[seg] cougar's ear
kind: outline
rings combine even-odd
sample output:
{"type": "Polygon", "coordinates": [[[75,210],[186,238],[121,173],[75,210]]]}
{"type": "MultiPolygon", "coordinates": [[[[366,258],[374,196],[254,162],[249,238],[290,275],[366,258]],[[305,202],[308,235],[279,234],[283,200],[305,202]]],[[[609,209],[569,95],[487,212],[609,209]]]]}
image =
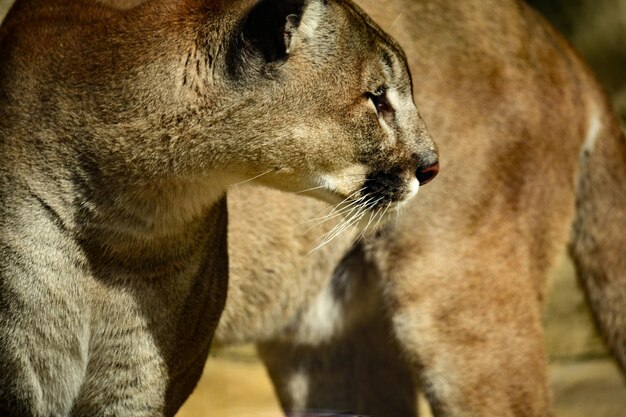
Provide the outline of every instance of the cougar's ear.
{"type": "MultiPolygon", "coordinates": [[[[285,60],[298,46],[301,42],[314,37],[328,0],[260,0],[249,10],[239,26],[237,36],[236,47],[241,58],[248,61],[247,64],[255,65],[285,60]]],[[[246,65],[246,61],[239,64],[246,65]]]]}

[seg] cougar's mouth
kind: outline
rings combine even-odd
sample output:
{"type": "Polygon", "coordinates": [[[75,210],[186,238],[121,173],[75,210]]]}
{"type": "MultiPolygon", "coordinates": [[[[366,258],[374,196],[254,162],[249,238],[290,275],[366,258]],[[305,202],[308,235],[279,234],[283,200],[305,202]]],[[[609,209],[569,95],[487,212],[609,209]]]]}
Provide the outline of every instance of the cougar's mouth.
{"type": "MultiPolygon", "coordinates": [[[[355,228],[358,236],[365,234],[369,230],[375,230],[390,214],[395,212],[395,208],[407,203],[417,194],[419,187],[419,181],[412,176],[406,175],[402,176],[395,173],[380,173],[363,176],[348,189],[339,189],[332,187],[323,187],[319,191],[325,194],[327,202],[329,194],[336,201],[329,213],[319,218],[321,220],[339,219],[338,225],[323,240],[324,245],[340,232],[355,228]]],[[[330,182],[326,185],[336,185],[337,183],[330,182]]]]}
{"type": "Polygon", "coordinates": [[[338,212],[350,213],[349,208],[353,212],[363,212],[379,210],[381,208],[392,208],[396,206],[406,204],[416,196],[420,187],[420,181],[411,174],[395,172],[379,172],[375,173],[355,175],[348,181],[343,180],[339,181],[333,176],[328,176],[323,178],[320,186],[307,190],[306,194],[326,201],[334,205],[338,212]]]}
{"type": "Polygon", "coordinates": [[[383,172],[370,174],[366,179],[362,195],[369,197],[367,200],[374,202],[372,208],[376,209],[383,206],[396,206],[406,204],[416,196],[419,190],[420,184],[416,177],[412,176],[407,178],[408,175],[397,172],[383,172]]]}
{"type": "Polygon", "coordinates": [[[314,189],[313,193],[320,193],[321,198],[334,204],[327,214],[311,220],[320,224],[332,219],[340,219],[336,226],[322,237],[316,249],[323,246],[348,229],[353,230],[356,241],[368,233],[379,230],[379,226],[385,225],[393,213],[398,218],[400,209],[412,200],[418,193],[420,186],[429,182],[438,174],[439,166],[436,162],[425,167],[418,167],[415,172],[402,170],[372,172],[368,174],[357,175],[358,179],[346,182],[338,180],[339,176],[327,176],[321,181],[322,185],[314,189]]]}
{"type": "Polygon", "coordinates": [[[413,172],[405,169],[397,169],[381,171],[366,171],[362,165],[356,165],[334,174],[321,177],[320,186],[312,189],[316,196],[327,201],[332,204],[355,208],[358,207],[362,210],[367,211],[377,210],[382,207],[396,208],[404,206],[416,196],[420,187],[432,181],[437,175],[439,171],[439,163],[436,161],[420,165],[413,172]]]}

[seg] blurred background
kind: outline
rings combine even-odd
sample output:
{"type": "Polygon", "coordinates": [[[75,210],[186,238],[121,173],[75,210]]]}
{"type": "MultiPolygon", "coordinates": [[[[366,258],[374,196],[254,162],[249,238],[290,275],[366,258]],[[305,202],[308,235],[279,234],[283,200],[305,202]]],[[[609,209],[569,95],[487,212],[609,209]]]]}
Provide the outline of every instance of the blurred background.
{"type": "MultiPolygon", "coordinates": [[[[553,388],[557,417],[626,417],[626,385],[596,333],[582,294],[577,284],[573,267],[564,253],[562,260],[551,276],[551,286],[545,308],[546,341],[551,361],[550,377],[553,388]]],[[[616,110],[626,123],[626,0],[526,0],[538,9],[562,32],[569,38],[588,62],[611,96],[616,110]]],[[[214,348],[205,368],[203,376],[194,394],[179,413],[177,417],[211,417],[277,416],[281,414],[266,372],[258,360],[253,346],[214,348]]],[[[0,0],[0,21],[5,15],[14,0],[0,0]]],[[[423,416],[431,415],[423,401],[421,407],[423,416]]]]}
{"type": "Polygon", "coordinates": [[[525,0],[531,5],[542,12],[557,28],[569,38],[589,64],[612,97],[614,105],[624,124],[626,120],[626,1],[622,0],[525,0]]]}

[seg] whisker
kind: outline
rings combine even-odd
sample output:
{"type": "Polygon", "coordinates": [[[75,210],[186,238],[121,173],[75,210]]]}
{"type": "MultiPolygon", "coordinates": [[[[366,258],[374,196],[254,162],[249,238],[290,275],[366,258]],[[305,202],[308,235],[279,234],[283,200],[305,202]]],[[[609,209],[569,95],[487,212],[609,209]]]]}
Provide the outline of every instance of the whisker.
{"type": "Polygon", "coordinates": [[[353,204],[352,208],[337,225],[336,225],[327,233],[326,233],[322,239],[322,245],[333,239],[328,239],[330,236],[335,234],[335,233],[343,231],[348,223],[357,215],[360,209],[357,204],[353,204]],[[356,210],[358,211],[353,216],[352,214],[356,210]]]}
{"type": "Polygon", "coordinates": [[[347,221],[341,223],[325,236],[320,244],[309,253],[311,253],[316,251],[320,249],[329,243],[333,240],[345,230],[353,224],[356,217],[356,216],[347,221]]]}
{"type": "Polygon", "coordinates": [[[338,223],[335,227],[321,238],[321,243],[310,252],[311,253],[318,250],[327,244],[342,231],[344,230],[346,226],[350,221],[342,218],[342,221],[338,223]]]}
{"type": "MultiPolygon", "coordinates": [[[[358,242],[360,239],[364,237],[367,231],[379,212],[384,208],[382,206],[378,208],[376,212],[372,213],[368,222],[361,232],[353,242],[354,243],[358,242]]],[[[376,205],[377,203],[383,199],[383,197],[380,197],[380,198],[373,203],[372,202],[372,207],[376,205]]]]}
{"type": "Polygon", "coordinates": [[[231,186],[235,187],[252,181],[261,177],[273,171],[274,171],[274,169],[270,169],[268,170],[244,181],[239,182],[231,185],[231,186]]]}
{"type": "MultiPolygon", "coordinates": [[[[318,185],[320,186],[313,187],[306,189],[294,192],[294,194],[301,194],[310,191],[323,188],[327,186],[325,185],[318,185]]],[[[358,179],[353,179],[346,181],[342,181],[342,185],[346,185],[355,183],[360,182],[364,179],[361,178],[356,178],[358,179]]]]}
{"type": "MultiPolygon", "coordinates": [[[[325,235],[322,242],[317,249],[327,244],[347,229],[352,226],[358,224],[363,217],[369,210],[372,207],[381,199],[374,201],[370,198],[367,202],[360,207],[354,215],[347,217],[345,221],[336,226],[335,228],[325,235]]],[[[353,209],[351,212],[355,210],[353,209]]]]}
{"type": "Polygon", "coordinates": [[[390,30],[394,28],[400,20],[404,13],[405,12],[401,12],[396,18],[393,22],[390,28],[390,30]]]}
{"type": "Polygon", "coordinates": [[[396,218],[395,227],[396,231],[398,229],[400,216],[402,209],[402,207],[401,206],[397,208],[396,213],[396,218]]]}
{"type": "Polygon", "coordinates": [[[309,191],[320,189],[325,187],[325,185],[321,185],[319,186],[318,186],[310,188],[303,190],[295,192],[293,193],[295,194],[300,194],[305,193],[309,191]]]}
{"type": "MultiPolygon", "coordinates": [[[[336,217],[340,215],[343,215],[350,209],[357,206],[362,202],[365,197],[361,197],[360,199],[354,200],[350,202],[346,205],[340,208],[333,214],[332,210],[329,214],[316,218],[306,221],[306,223],[318,220],[325,221],[328,219],[336,217]]],[[[345,199],[344,202],[338,204],[340,205],[345,202],[345,199]]]]}
{"type": "Polygon", "coordinates": [[[381,221],[384,217],[388,210],[391,206],[391,203],[388,203],[385,209],[380,216],[375,226],[374,225],[374,229],[375,231],[378,227],[381,221]]]}
{"type": "MultiPolygon", "coordinates": [[[[351,203],[334,214],[325,216],[314,220],[317,220],[317,221],[310,226],[307,230],[308,231],[332,219],[339,217],[345,217],[349,215],[354,209],[358,207],[358,201],[356,201],[351,203]]],[[[310,223],[312,220],[310,220],[302,224],[310,223]]]]}
{"type": "MultiPolygon", "coordinates": [[[[346,206],[342,205],[353,196],[359,193],[365,189],[364,187],[354,192],[340,202],[333,206],[332,210],[327,214],[321,217],[317,217],[306,221],[300,224],[302,225],[319,220],[323,220],[322,222],[326,220],[335,216],[329,217],[336,212],[344,212],[346,208],[348,208],[355,203],[358,203],[363,197],[360,198],[351,202],[346,206]]],[[[322,212],[328,208],[326,207],[317,213],[316,212],[315,216],[319,215],[322,212]]]]}
{"type": "Polygon", "coordinates": [[[345,220],[340,226],[329,233],[325,239],[326,244],[331,241],[351,226],[356,224],[361,219],[363,214],[367,209],[364,207],[360,207],[355,214],[345,220]]]}
{"type": "Polygon", "coordinates": [[[328,214],[332,214],[336,209],[338,209],[341,204],[348,200],[353,196],[358,194],[366,189],[366,187],[362,187],[362,188],[354,192],[347,197],[341,202],[335,206],[331,212],[328,214]]]}

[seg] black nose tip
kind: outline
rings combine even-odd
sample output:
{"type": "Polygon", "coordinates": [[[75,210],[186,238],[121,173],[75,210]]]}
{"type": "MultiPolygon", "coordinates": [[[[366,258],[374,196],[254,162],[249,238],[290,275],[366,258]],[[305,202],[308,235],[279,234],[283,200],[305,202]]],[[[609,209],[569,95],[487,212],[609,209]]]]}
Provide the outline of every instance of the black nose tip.
{"type": "Polygon", "coordinates": [[[439,162],[426,167],[421,167],[417,169],[416,173],[416,177],[420,184],[420,185],[424,185],[428,183],[434,179],[437,175],[439,171],[439,162]]]}

